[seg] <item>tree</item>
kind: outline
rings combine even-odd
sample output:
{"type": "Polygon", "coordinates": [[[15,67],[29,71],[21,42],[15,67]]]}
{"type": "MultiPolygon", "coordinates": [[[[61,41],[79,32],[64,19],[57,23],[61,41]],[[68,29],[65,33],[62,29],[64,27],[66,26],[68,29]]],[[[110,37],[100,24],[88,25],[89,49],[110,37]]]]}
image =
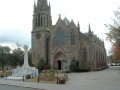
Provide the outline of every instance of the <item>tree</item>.
{"type": "Polygon", "coordinates": [[[19,66],[23,65],[23,59],[24,55],[23,50],[19,47],[15,48],[13,51],[12,49],[11,60],[10,65],[14,67],[18,66],[16,65],[21,65],[19,66]]]}
{"type": "Polygon", "coordinates": [[[109,63],[111,64],[115,62],[115,58],[114,54],[110,54],[112,55],[107,56],[108,62],[109,63]]]}
{"type": "Polygon", "coordinates": [[[114,22],[113,26],[112,24],[105,24],[106,26],[110,31],[107,33],[106,32],[107,38],[108,40],[114,44],[115,43],[116,45],[116,43],[120,44],[120,7],[118,11],[114,11],[115,19],[112,19],[114,22]]]}
{"type": "Polygon", "coordinates": [[[115,24],[105,24],[106,26],[110,31],[107,33],[106,32],[107,37],[107,41],[108,39],[112,44],[112,49],[111,50],[113,55],[114,53],[115,59],[120,59],[120,8],[116,11],[114,11],[115,19],[113,19],[114,23],[115,24]]]}
{"type": "Polygon", "coordinates": [[[115,45],[112,46],[112,51],[114,56],[114,60],[120,60],[120,46],[119,46],[115,44],[115,45]]]}
{"type": "Polygon", "coordinates": [[[16,68],[17,64],[18,66],[17,55],[15,53],[11,53],[10,58],[10,60],[9,65],[10,65],[14,68],[16,68]]]}
{"type": "Polygon", "coordinates": [[[32,63],[32,50],[30,48],[28,51],[28,58],[29,64],[30,66],[34,66],[32,63]]]}
{"type": "Polygon", "coordinates": [[[7,46],[0,46],[0,63],[2,70],[4,70],[4,66],[8,64],[9,60],[10,54],[11,49],[7,46]]]}

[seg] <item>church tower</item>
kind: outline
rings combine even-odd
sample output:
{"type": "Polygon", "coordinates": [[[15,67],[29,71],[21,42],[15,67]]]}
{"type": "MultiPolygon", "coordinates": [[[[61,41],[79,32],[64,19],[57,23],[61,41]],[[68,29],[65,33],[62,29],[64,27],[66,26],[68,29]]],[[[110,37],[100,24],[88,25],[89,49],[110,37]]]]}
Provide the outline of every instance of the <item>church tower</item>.
{"type": "Polygon", "coordinates": [[[48,6],[47,0],[37,0],[37,5],[34,1],[34,5],[33,18],[33,26],[31,36],[32,34],[32,62],[35,66],[39,60],[43,59],[47,65],[49,62],[49,52],[50,36],[50,32],[52,24],[51,15],[51,8],[50,3],[48,6]]]}

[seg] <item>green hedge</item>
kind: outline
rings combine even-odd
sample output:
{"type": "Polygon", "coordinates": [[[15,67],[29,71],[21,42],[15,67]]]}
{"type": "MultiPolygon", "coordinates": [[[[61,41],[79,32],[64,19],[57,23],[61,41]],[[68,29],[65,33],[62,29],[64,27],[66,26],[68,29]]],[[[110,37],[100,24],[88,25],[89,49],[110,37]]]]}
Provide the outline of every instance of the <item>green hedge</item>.
{"type": "Polygon", "coordinates": [[[69,67],[71,72],[88,72],[89,70],[90,69],[81,68],[79,65],[79,61],[74,60],[72,61],[71,62],[70,67],[69,67]]]}
{"type": "Polygon", "coordinates": [[[73,67],[71,71],[74,72],[88,72],[90,70],[88,69],[83,69],[79,67],[74,67],[74,69],[73,67]]]}

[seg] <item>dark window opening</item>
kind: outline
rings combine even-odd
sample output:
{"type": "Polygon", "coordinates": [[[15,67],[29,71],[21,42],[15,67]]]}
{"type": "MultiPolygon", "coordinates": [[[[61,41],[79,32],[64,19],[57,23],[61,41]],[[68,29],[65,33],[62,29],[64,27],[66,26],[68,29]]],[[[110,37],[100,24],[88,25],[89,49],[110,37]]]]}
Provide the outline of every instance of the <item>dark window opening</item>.
{"type": "Polygon", "coordinates": [[[36,21],[35,24],[37,28],[37,19],[36,17],[36,21]]]}
{"type": "Polygon", "coordinates": [[[39,59],[39,54],[38,56],[38,61],[39,59]]]}
{"type": "Polygon", "coordinates": [[[47,38],[46,41],[46,63],[48,66],[49,62],[49,38],[47,38]]]}
{"type": "Polygon", "coordinates": [[[40,14],[38,14],[38,25],[40,28],[40,14]]]}
{"type": "Polygon", "coordinates": [[[74,32],[71,32],[71,45],[75,45],[75,36],[74,32]]]}
{"type": "Polygon", "coordinates": [[[49,22],[48,18],[49,19],[47,14],[47,28],[48,26],[48,20],[49,22]]]}
{"type": "Polygon", "coordinates": [[[35,57],[35,51],[34,53],[34,59],[35,57]]]}
{"type": "Polygon", "coordinates": [[[42,27],[43,20],[41,15],[41,25],[42,27]]]}
{"type": "Polygon", "coordinates": [[[84,58],[84,60],[87,61],[87,51],[85,47],[83,52],[84,58]]]}

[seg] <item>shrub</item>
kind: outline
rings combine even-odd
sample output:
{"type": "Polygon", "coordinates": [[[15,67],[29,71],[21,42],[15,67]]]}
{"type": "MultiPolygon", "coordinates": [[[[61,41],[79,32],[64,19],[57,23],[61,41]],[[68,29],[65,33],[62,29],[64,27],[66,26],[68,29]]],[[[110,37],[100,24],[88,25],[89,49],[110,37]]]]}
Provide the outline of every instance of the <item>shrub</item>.
{"type": "Polygon", "coordinates": [[[31,75],[27,74],[29,75],[26,75],[26,79],[31,79],[31,75]]]}
{"type": "Polygon", "coordinates": [[[44,70],[49,70],[50,69],[50,65],[45,63],[43,59],[40,59],[36,66],[39,72],[39,73],[43,71],[44,70]]]}
{"type": "Polygon", "coordinates": [[[51,69],[50,68],[50,65],[45,65],[44,69],[47,70],[51,69]]]}
{"type": "Polygon", "coordinates": [[[50,70],[43,70],[40,75],[40,80],[47,81],[53,81],[55,78],[54,71],[50,70]]]}
{"type": "Polygon", "coordinates": [[[40,59],[36,66],[38,70],[39,73],[43,71],[45,67],[45,63],[43,59],[40,59]]]}
{"type": "Polygon", "coordinates": [[[72,60],[70,64],[70,71],[75,72],[77,67],[78,69],[79,67],[79,61],[73,60],[72,60]]]}

